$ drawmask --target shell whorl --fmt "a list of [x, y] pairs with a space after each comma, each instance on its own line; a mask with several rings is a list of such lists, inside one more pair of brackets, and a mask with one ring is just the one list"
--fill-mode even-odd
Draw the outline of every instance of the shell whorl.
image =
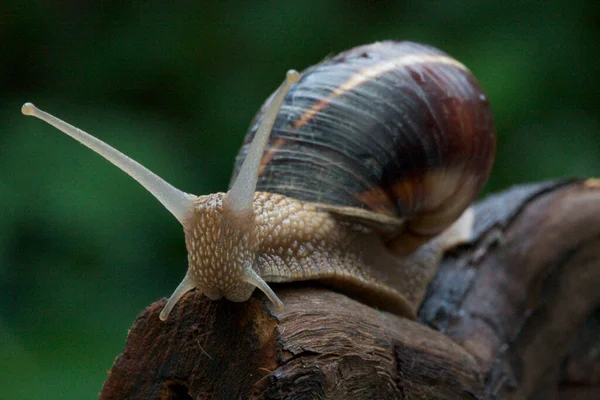
[[[416, 43], [387, 41], [353, 48], [304, 71], [301, 79], [287, 95], [276, 120], [261, 165], [257, 190], [282, 194], [300, 200], [344, 207], [355, 207], [407, 221], [399, 230], [386, 237], [393, 247], [413, 249], [449, 226], [478, 195], [490, 172], [495, 148], [495, 133], [491, 110], [486, 96], [469, 70], [457, 61], [437, 49]], [[236, 161], [235, 177], [262, 115], [261, 110], [250, 128]]]

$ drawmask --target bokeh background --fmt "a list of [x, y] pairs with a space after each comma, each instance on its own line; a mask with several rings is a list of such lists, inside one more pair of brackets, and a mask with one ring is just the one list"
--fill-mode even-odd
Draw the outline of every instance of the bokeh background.
[[383, 39], [410, 39], [440, 47], [469, 66], [488, 93], [495, 112], [499, 139], [497, 161], [486, 192], [496, 191], [518, 183], [568, 176], [598, 176], [600, 171], [599, 72], [600, 15], [594, 1], [417, 1], [411, 2], [298, 0], [293, 2], [241, 1], [164, 2], [152, 1], [129, 4], [105, 1], [3, 1], [0, 5], [0, 397], [8, 399], [76, 399], [96, 397], [116, 356], [121, 352], [129, 326], [146, 305], [173, 292], [186, 270], [186, 256], [180, 224], [134, 181], [85, 148], [41, 122], [20, 115], [20, 104], [28, 100], [91, 132], [143, 163], [180, 189], [199, 194], [226, 190], [235, 153], [255, 111], [291, 68], [302, 69], [346, 48]]

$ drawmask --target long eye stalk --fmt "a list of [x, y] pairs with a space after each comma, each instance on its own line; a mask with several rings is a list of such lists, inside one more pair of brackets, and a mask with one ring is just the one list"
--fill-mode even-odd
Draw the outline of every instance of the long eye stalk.
[[247, 212], [251, 212], [253, 207], [254, 193], [256, 188], [261, 160], [278, 112], [292, 84], [298, 82], [300, 78], [299, 73], [293, 69], [287, 72], [286, 79], [276, 92], [267, 107], [238, 175], [233, 185], [227, 194], [226, 203], [235, 214], [242, 215]]
[[104, 142], [85, 132], [37, 108], [31, 103], [25, 103], [22, 107], [22, 113], [25, 115], [33, 116], [48, 123], [78, 141], [103, 157], [119, 168], [137, 181], [160, 201], [177, 219], [180, 223], [184, 224], [189, 214], [193, 209], [196, 196], [188, 194], [177, 189], [139, 163]]

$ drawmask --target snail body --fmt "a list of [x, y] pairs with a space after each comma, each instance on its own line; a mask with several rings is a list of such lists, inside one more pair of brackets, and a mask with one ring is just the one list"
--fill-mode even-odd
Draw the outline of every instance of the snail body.
[[495, 136], [490, 107], [477, 82], [464, 66], [437, 49], [409, 42], [381, 42], [352, 49], [299, 73], [290, 70], [284, 83], [266, 102], [252, 124], [237, 158], [229, 192], [195, 196], [179, 191], [136, 162], [97, 139], [26, 103], [22, 112], [43, 119], [105, 157], [146, 187], [183, 225], [189, 265], [185, 276], [159, 316], [164, 321], [175, 304], [188, 291], [195, 287], [211, 299], [247, 300], [258, 287], [280, 311], [283, 305], [267, 282], [322, 281], [382, 308], [413, 317], [444, 248], [460, 239], [469, 218], [459, 218], [478, 194], [490, 172], [495, 148]]

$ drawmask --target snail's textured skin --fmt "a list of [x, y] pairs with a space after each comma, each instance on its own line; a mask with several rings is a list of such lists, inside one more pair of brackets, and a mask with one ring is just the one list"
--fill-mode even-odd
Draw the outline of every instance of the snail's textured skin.
[[406, 315], [412, 314], [412, 308], [403, 294], [390, 285], [390, 279], [398, 278], [397, 274], [379, 274], [371, 266], [387, 255], [382, 241], [369, 228], [337, 219], [328, 212], [319, 210], [315, 204], [303, 202], [274, 193], [256, 192], [254, 204], [254, 216], [233, 225], [226, 216], [227, 208], [222, 205], [226, 194], [222, 193], [199, 197], [186, 234], [189, 264], [188, 275], [208, 298], [215, 299], [223, 297], [233, 301], [246, 301], [252, 293], [255, 287], [242, 281], [245, 265], [250, 262], [258, 274], [267, 282], [286, 282], [310, 280], [328, 281], [350, 292], [375, 291], [380, 300], [373, 301], [387, 309]]
[[[416, 43], [387, 41], [353, 48], [304, 71], [301, 80], [291, 88], [279, 113], [262, 161], [257, 190], [281, 194], [304, 201], [323, 203], [336, 207], [349, 207], [342, 214], [351, 208], [368, 210], [404, 221], [394, 232], [386, 232], [386, 240], [390, 248], [398, 253], [408, 253], [448, 227], [478, 195], [490, 172], [495, 148], [495, 134], [491, 110], [486, 97], [472, 74], [461, 64], [437, 49]], [[261, 117], [259, 112], [238, 155], [234, 180]]]
[[244, 269], [249, 264], [267, 282], [287, 282], [311, 280], [323, 281], [346, 293], [350, 293], [377, 307], [409, 317], [415, 317], [415, 306], [422, 298], [427, 284], [433, 276], [435, 266], [445, 247], [465, 239], [462, 225], [456, 228], [457, 234], [444, 235], [424, 246], [411, 257], [397, 258], [390, 255], [380, 234], [369, 227], [337, 218], [329, 212], [320, 210], [318, 204], [299, 201], [283, 195], [257, 191], [254, 202], [254, 215], [233, 224], [227, 216], [228, 210], [223, 205], [226, 194], [222, 193], [199, 197], [193, 214], [186, 229], [186, 241], [189, 263], [188, 276], [206, 296], [212, 299], [226, 298], [233, 301], [246, 301], [256, 287], [243, 281]]

